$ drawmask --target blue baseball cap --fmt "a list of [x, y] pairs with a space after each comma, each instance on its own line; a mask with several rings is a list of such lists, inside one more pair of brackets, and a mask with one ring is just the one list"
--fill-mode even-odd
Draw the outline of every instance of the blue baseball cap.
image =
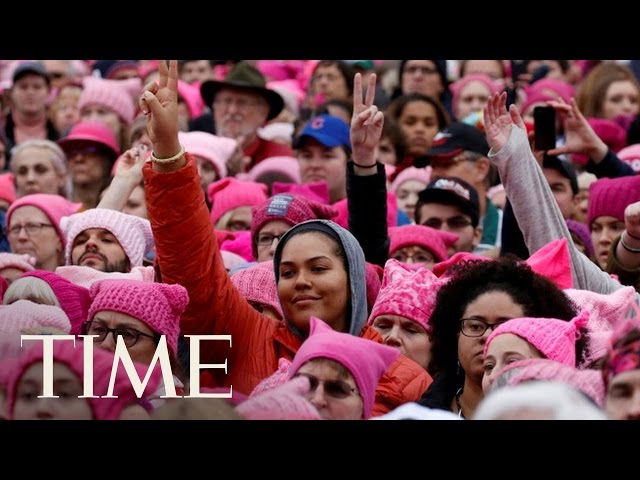
[[351, 151], [350, 134], [350, 128], [343, 120], [337, 117], [325, 114], [313, 117], [309, 120], [298, 137], [293, 141], [293, 147], [296, 149], [300, 148], [308, 138], [314, 139], [326, 147], [331, 148], [344, 145]]

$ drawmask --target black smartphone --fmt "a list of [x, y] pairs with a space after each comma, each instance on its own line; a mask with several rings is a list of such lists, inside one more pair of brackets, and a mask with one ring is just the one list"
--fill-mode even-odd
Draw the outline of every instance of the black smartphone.
[[527, 67], [529, 60], [511, 60], [511, 74], [514, 85], [519, 78], [521, 74], [527, 73]]
[[548, 106], [538, 106], [534, 108], [534, 147], [536, 150], [547, 151], [555, 148], [556, 144], [556, 117], [555, 108]]

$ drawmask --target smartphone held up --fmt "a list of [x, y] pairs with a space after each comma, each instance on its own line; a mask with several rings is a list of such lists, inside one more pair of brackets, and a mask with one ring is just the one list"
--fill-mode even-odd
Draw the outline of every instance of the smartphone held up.
[[556, 113], [554, 108], [549, 106], [538, 106], [534, 108], [534, 146], [535, 150], [546, 151], [556, 148]]

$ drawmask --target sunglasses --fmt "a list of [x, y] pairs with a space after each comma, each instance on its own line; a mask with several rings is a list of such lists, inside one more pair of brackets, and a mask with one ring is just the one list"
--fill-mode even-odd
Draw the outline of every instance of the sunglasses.
[[317, 377], [311, 374], [303, 373], [299, 373], [294, 376], [297, 377], [303, 376], [309, 379], [310, 387], [310, 393], [315, 392], [319, 385], [322, 383], [324, 391], [327, 395], [337, 399], [343, 399], [348, 397], [353, 393], [357, 393], [357, 389], [352, 387], [347, 383], [341, 380], [321, 380]]

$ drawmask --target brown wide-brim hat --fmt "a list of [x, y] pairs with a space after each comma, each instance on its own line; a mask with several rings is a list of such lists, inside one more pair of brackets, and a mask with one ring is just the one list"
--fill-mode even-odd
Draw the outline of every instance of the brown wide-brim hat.
[[269, 105], [269, 112], [267, 121], [277, 117], [284, 107], [284, 100], [277, 92], [266, 88], [266, 81], [263, 75], [253, 66], [246, 62], [239, 62], [231, 69], [223, 81], [211, 80], [202, 83], [200, 89], [201, 95], [206, 105], [212, 107], [215, 96], [220, 89], [227, 88], [231, 88], [247, 90], [256, 93], [264, 98]]

